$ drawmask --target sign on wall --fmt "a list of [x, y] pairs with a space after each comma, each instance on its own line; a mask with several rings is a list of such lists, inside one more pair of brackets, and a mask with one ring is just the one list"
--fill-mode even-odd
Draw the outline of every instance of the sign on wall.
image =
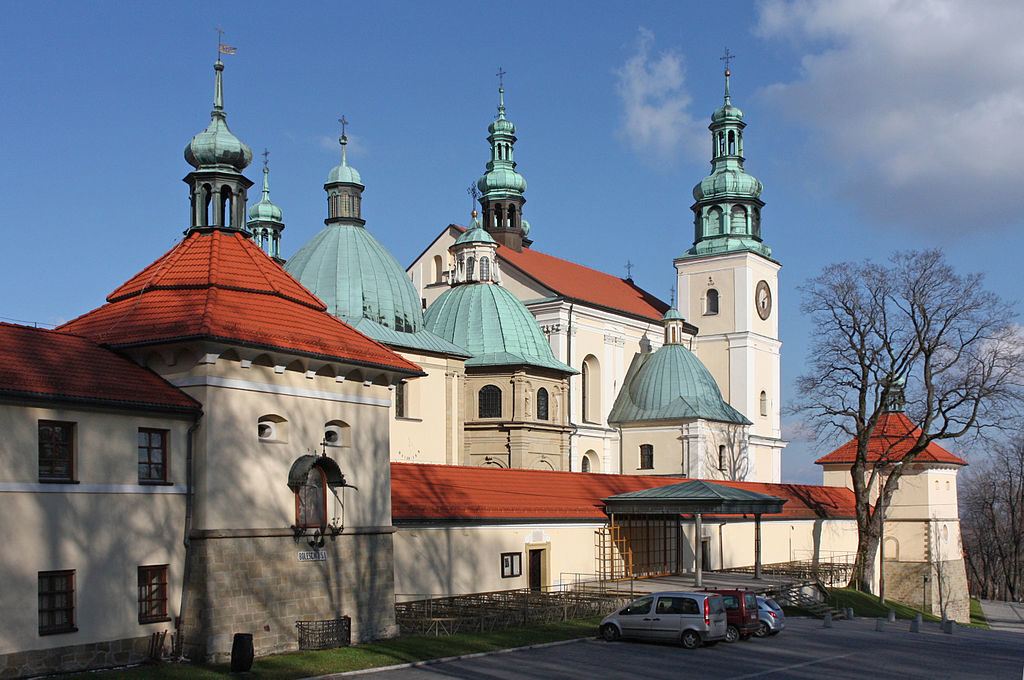
[[307, 551], [299, 551], [297, 554], [297, 559], [299, 562], [322, 561], [326, 561], [327, 557], [327, 551], [323, 550], [311, 550]]

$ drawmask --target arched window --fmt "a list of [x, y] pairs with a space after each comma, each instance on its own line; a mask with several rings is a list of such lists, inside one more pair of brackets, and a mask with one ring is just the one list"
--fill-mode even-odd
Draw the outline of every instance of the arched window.
[[752, 235], [756, 238], [760, 238], [761, 234], [759, 210], [756, 207], [752, 209], [751, 216], [751, 231]]
[[221, 202], [220, 226], [233, 226], [233, 196], [230, 186], [224, 185], [220, 189]]
[[720, 444], [718, 452], [718, 467], [719, 471], [725, 472], [727, 469], [727, 464], [726, 447]]
[[469, 256], [467, 262], [467, 280], [474, 280], [475, 260], [474, 256]]
[[767, 395], [765, 391], [761, 391], [760, 396], [760, 416], [768, 416], [768, 400]]
[[712, 288], [707, 290], [705, 302], [705, 315], [717, 315], [719, 312], [719, 294], [717, 290]]
[[201, 226], [209, 226], [213, 225], [211, 212], [212, 202], [212, 187], [208, 184], [204, 184], [202, 188], [203, 216]]
[[736, 139], [735, 132], [730, 130], [728, 134], [728, 151], [729, 155], [736, 155]]
[[593, 472], [595, 468], [595, 462], [597, 459], [596, 453], [592, 450], [588, 450], [583, 456], [581, 460], [581, 471], [585, 473]]
[[347, 447], [351, 446], [351, 427], [343, 421], [339, 420], [333, 420], [325, 423], [324, 434], [324, 441], [327, 446], [334, 447]]
[[721, 209], [716, 206], [711, 208], [708, 212], [707, 219], [707, 235], [718, 235], [722, 233], [722, 224], [723, 218]]
[[642, 444], [640, 447], [640, 460], [639, 469], [654, 469], [654, 448], [652, 444]]
[[485, 256], [480, 258], [480, 281], [490, 281], [490, 261], [488, 257]]
[[595, 355], [588, 355], [583, 362], [581, 371], [582, 395], [582, 416], [584, 421], [594, 423], [600, 422], [601, 416], [601, 405], [600, 400], [601, 380], [600, 365]]
[[549, 403], [548, 392], [544, 387], [537, 390], [536, 399], [536, 412], [538, 420], [549, 420]]
[[436, 255], [433, 259], [433, 280], [436, 284], [442, 282], [443, 270], [443, 261], [441, 255]]
[[746, 209], [742, 206], [736, 205], [731, 209], [730, 220], [730, 231], [733, 233], [746, 233], [747, 229], [746, 218]]
[[884, 561], [899, 561], [899, 543], [897, 539], [893, 537], [887, 537], [884, 542]]
[[494, 385], [487, 385], [480, 389], [478, 397], [478, 418], [500, 418], [502, 415], [502, 394], [500, 388]]
[[507, 227], [510, 229], [514, 229], [516, 226], [516, 222], [515, 218], [516, 210], [514, 205], [510, 205], [508, 208], [507, 221]]
[[275, 414], [269, 414], [260, 417], [258, 420], [258, 439], [262, 442], [287, 442], [287, 420], [280, 416]]
[[305, 482], [295, 491], [296, 509], [296, 527], [305, 528], [322, 528], [327, 526], [327, 481], [325, 473], [319, 466], [315, 465], [309, 469]]

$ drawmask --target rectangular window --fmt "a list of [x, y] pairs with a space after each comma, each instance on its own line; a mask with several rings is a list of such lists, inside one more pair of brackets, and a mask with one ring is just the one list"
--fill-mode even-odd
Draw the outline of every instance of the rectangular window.
[[406, 384], [404, 381], [396, 384], [395, 389], [395, 396], [396, 418], [402, 418], [406, 417], [407, 406], [406, 404], [407, 394], [406, 389]]
[[167, 603], [168, 565], [158, 565], [154, 566], [142, 566], [138, 567], [139, 624], [166, 621], [170, 620], [167, 613], [168, 608]]
[[38, 572], [38, 591], [39, 635], [45, 635], [72, 632], [76, 632], [75, 621], [75, 573], [72, 569], [71, 570]]
[[501, 553], [501, 574], [502, 578], [508, 578], [517, 577], [522, 575], [522, 552]]
[[654, 469], [654, 458], [653, 445], [649, 444], [642, 444], [640, 447], [640, 469]]
[[168, 431], [159, 429], [139, 428], [138, 433], [138, 479], [140, 483], [166, 482], [168, 478], [168, 462], [167, 457]]
[[38, 425], [39, 467], [39, 482], [69, 482], [74, 481], [74, 441], [75, 423], [39, 420]]

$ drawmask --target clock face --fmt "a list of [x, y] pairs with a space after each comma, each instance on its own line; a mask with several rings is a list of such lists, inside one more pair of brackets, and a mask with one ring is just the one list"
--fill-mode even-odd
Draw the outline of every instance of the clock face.
[[755, 290], [755, 304], [759, 317], [763, 320], [767, 320], [770, 315], [772, 306], [772, 296], [770, 288], [766, 281], [762, 280], [757, 283]]

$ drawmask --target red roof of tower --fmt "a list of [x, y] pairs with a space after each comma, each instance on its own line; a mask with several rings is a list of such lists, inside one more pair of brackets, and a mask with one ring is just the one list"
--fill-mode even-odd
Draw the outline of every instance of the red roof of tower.
[[[391, 463], [392, 515], [394, 521], [439, 520], [514, 520], [545, 519], [605, 521], [603, 499], [617, 494], [692, 481], [685, 478], [565, 472], [403, 463]], [[714, 483], [787, 499], [781, 514], [765, 515], [766, 519], [846, 518], [855, 516], [853, 492], [847, 488], [792, 484], [775, 484], [751, 482], [727, 482], [708, 480]]]
[[240, 232], [215, 230], [189, 233], [184, 240], [109, 295], [106, 304], [67, 323], [60, 330], [76, 333], [108, 346], [123, 347], [200, 338], [211, 339], [394, 370], [419, 375], [421, 369], [328, 313], [325, 304], [301, 285]]
[[[883, 459], [888, 462], [900, 461], [911, 450], [920, 435], [920, 429], [902, 412], [887, 412], [880, 415], [868, 444], [868, 462], [877, 462]], [[966, 461], [931, 441], [926, 448], [915, 456], [915, 461], [959, 465], [967, 465]], [[857, 447], [857, 439], [853, 439], [830, 453], [816, 460], [817, 464], [852, 464], [856, 461]]]
[[27, 399], [63, 400], [119, 407], [194, 412], [201, 408], [198, 402], [151, 371], [110, 350], [101, 347], [87, 339], [66, 333], [4, 323], [0, 324], [0, 397]]

